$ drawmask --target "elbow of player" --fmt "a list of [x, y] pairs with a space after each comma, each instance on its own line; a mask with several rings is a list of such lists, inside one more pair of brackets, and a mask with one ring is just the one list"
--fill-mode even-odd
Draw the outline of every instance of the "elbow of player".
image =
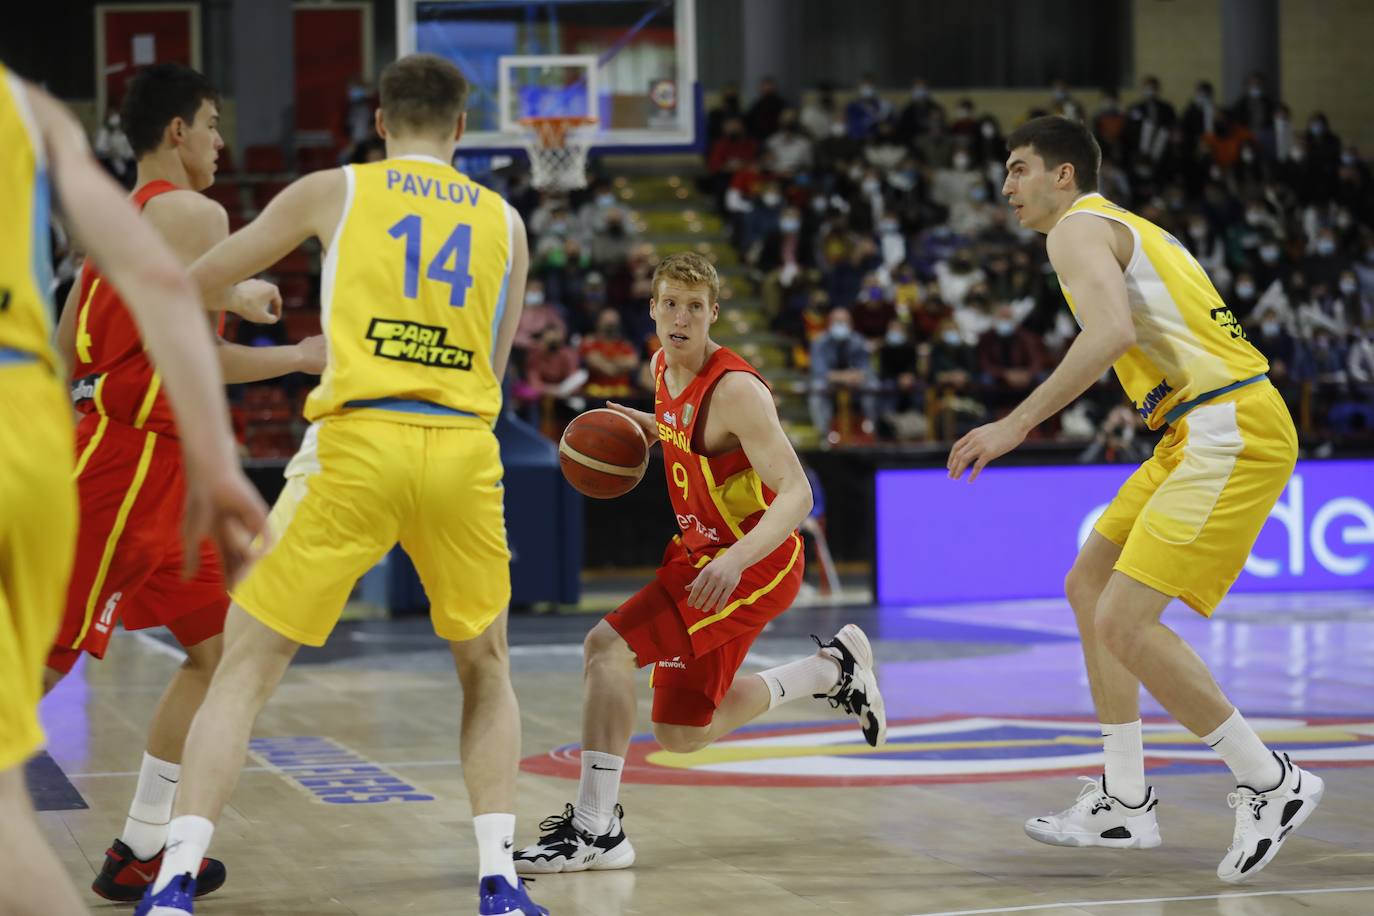
[[1109, 341], [1113, 361], [1119, 358], [1137, 343], [1134, 327], [1129, 322], [1113, 327]]

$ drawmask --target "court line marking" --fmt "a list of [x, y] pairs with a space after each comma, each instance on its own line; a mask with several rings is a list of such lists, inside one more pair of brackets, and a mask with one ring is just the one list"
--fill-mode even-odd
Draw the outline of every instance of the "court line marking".
[[1343, 893], [1374, 891], [1374, 885], [1353, 887], [1278, 890], [1168, 897], [1144, 898], [1121, 900], [1074, 901], [996, 908], [948, 911], [919, 914], [913, 916], [977, 916], [981, 914], [990, 914], [1077, 907], [1093, 907], [1206, 900], [1217, 900], [1233, 898]]

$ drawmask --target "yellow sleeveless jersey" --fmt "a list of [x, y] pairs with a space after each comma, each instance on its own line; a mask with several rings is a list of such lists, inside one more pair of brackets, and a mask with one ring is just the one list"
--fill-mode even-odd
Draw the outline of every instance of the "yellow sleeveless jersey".
[[344, 168], [348, 190], [342, 219], [324, 263], [321, 294], [322, 322], [328, 349], [327, 365], [304, 407], [309, 420], [365, 409], [377, 417], [428, 426], [493, 426], [501, 406], [501, 386], [491, 367], [497, 330], [505, 309], [511, 266], [514, 224], [505, 199], [437, 159], [410, 156]]
[[51, 258], [49, 228], [49, 194], [44, 147], [19, 79], [0, 63], [0, 362], [32, 356], [55, 368], [56, 360], [50, 346], [51, 316], [48, 292], [51, 276]]
[[[1078, 199], [1060, 220], [1087, 213], [1127, 226], [1134, 239], [1133, 254], [1124, 274], [1137, 342], [1113, 365], [1119, 381], [1151, 430], [1175, 421], [1194, 404], [1229, 388], [1258, 379], [1268, 370], [1267, 360], [1248, 340], [1237, 319], [1218, 293], [1202, 267], [1181, 243], [1161, 228], [1094, 193]], [[1063, 285], [1064, 296], [1076, 314], [1072, 292]]]

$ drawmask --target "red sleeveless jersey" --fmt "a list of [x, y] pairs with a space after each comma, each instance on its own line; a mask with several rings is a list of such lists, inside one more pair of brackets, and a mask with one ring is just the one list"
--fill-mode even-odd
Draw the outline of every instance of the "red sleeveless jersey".
[[655, 410], [670, 497], [681, 530], [682, 544], [692, 553], [730, 546], [753, 528], [776, 495], [762, 483], [741, 447], [717, 456], [702, 455], [696, 430], [706, 411], [714, 387], [727, 372], [746, 371], [768, 384], [747, 361], [723, 346], [709, 356], [700, 371], [676, 398], [669, 393], [662, 359], [655, 373]]
[[[170, 404], [161, 389], [162, 380], [144, 349], [136, 322], [114, 287], [88, 257], [80, 275], [80, 290], [76, 329], [75, 361], [71, 394], [76, 408], [84, 414], [96, 413], [128, 426], [174, 437], [177, 431]], [[140, 212], [151, 198], [180, 188], [170, 182], [158, 180], [139, 187], [131, 198]]]

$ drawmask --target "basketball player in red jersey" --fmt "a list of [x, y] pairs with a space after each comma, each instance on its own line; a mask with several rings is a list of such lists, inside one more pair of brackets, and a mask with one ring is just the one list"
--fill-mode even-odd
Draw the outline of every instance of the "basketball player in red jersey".
[[771, 392], [759, 373], [738, 355], [711, 340], [708, 331], [719, 315], [717, 272], [706, 258], [691, 252], [668, 256], [654, 272], [650, 309], [662, 347], [652, 360], [656, 406], [654, 415], [612, 404], [662, 444], [670, 496], [681, 532], [669, 543], [656, 579], [593, 628], [585, 641], [582, 772], [577, 803], [542, 823], [543, 837], [515, 855], [517, 870], [527, 874], [629, 867], [636, 855], [622, 828], [617, 791], [635, 721], [634, 670], [653, 663], [653, 735], [666, 750], [682, 753], [697, 751], [780, 704], [804, 697], [823, 699], [857, 717], [868, 745], [879, 746], [886, 738], [886, 718], [870, 644], [858, 626], [847, 625], [813, 655], [748, 677], [735, 677], [750, 647], [767, 623], [792, 605], [803, 578], [803, 549], [796, 529], [812, 509], [811, 487], [778, 419]]
[[[106, 899], [133, 902], [156, 875], [179, 775], [182, 746], [220, 655], [228, 598], [221, 566], [208, 543], [200, 547], [195, 576], [183, 580], [179, 521], [185, 486], [177, 428], [158, 373], [150, 362], [129, 311], [99, 268], [88, 260], [68, 300], [58, 331], [59, 348], [72, 368], [72, 397], [82, 417], [77, 429], [77, 480], [80, 514], [76, 553], [61, 630], [47, 663], [45, 690], [51, 690], [84, 652], [102, 659], [118, 619], [129, 631], [165, 624], [186, 649], [187, 659], [166, 688], [153, 718], [135, 795], [123, 833], [113, 843], [92, 889]], [[139, 162], [134, 205], [185, 265], [228, 235], [225, 208], [199, 193], [212, 184], [219, 148], [217, 93], [202, 75], [181, 65], [165, 64], [143, 69], [129, 86], [122, 117]], [[321, 337], [288, 347], [245, 347], [220, 341], [217, 352], [225, 382], [236, 383], [272, 378], [294, 371], [319, 373], [325, 356]], [[229, 307], [254, 320], [275, 320], [276, 291], [270, 284], [250, 280], [222, 303], [207, 302], [207, 308]], [[217, 861], [205, 860], [197, 889], [206, 894], [224, 882], [224, 869]]]

